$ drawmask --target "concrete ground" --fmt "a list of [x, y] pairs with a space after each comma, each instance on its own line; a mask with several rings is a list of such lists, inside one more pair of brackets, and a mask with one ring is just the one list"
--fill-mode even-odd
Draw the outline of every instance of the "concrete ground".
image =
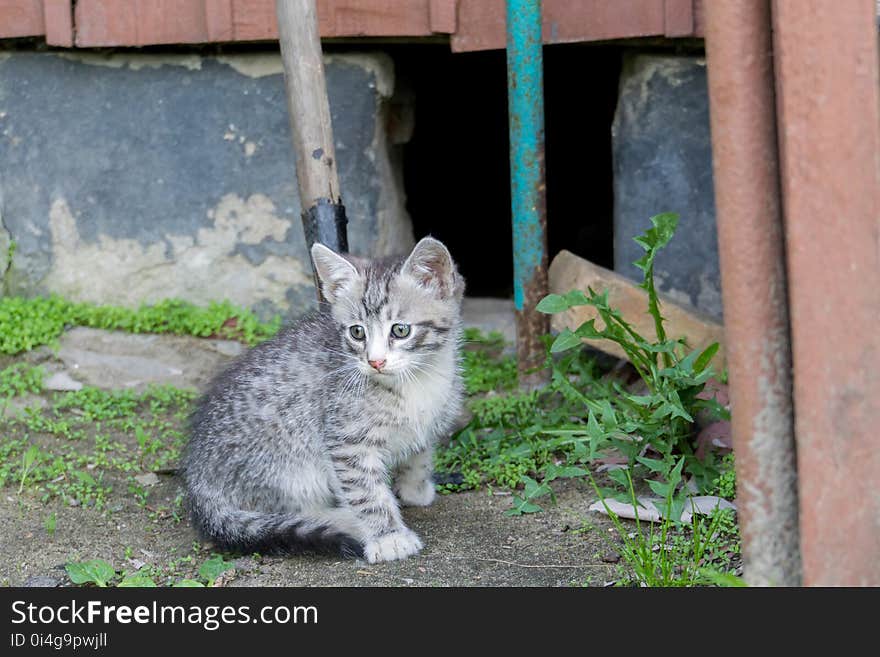
[[[599, 585], [616, 578], [614, 565], [602, 561], [614, 557], [608, 520], [586, 511], [591, 496], [584, 488], [570, 484], [560, 487], [557, 504], [540, 513], [517, 517], [503, 515], [511, 499], [477, 491], [442, 496], [429, 508], [404, 511], [407, 524], [421, 536], [426, 546], [419, 555], [402, 561], [370, 565], [362, 561], [311, 555], [292, 557], [230, 557], [236, 568], [223, 579], [226, 586], [568, 586]], [[168, 583], [195, 576], [199, 567], [212, 553], [210, 545], [202, 545], [186, 521], [175, 524], [169, 517], [150, 521], [147, 512], [131, 503], [112, 513], [100, 513], [92, 509], [58, 504], [45, 505], [31, 500], [23, 502], [7, 487], [0, 509], [0, 585], [70, 585], [63, 566], [68, 562], [101, 558], [120, 570], [134, 571], [146, 564], [160, 570]], [[175, 477], [165, 477], [161, 489], [171, 501], [179, 485]], [[55, 534], [48, 536], [43, 521], [54, 510], [57, 514]]]

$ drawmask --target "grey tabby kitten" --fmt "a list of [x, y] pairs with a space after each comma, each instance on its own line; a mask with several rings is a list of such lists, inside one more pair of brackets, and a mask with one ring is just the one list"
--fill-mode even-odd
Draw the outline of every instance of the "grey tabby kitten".
[[227, 550], [292, 553], [308, 549], [333, 549], [374, 562], [407, 558], [422, 549], [421, 539], [403, 523], [398, 504], [425, 506], [433, 502], [432, 457], [435, 440], [449, 430], [460, 411], [463, 387], [458, 368], [458, 348], [461, 335], [460, 306], [465, 284], [445, 246], [433, 238], [424, 238], [407, 258], [368, 260], [338, 254], [318, 243], [310, 251], [327, 304], [250, 351], [215, 380], [192, 416], [190, 441], [183, 462], [189, 506], [196, 530]]

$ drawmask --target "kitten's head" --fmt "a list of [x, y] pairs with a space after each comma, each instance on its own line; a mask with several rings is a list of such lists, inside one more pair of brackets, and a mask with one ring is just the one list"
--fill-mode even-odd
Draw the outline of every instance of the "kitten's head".
[[329, 303], [339, 331], [344, 352], [350, 355], [361, 372], [372, 376], [408, 378], [412, 375], [435, 367], [431, 361], [434, 355], [455, 345], [457, 339], [461, 300], [464, 292], [464, 283], [446, 247], [436, 239], [424, 238], [415, 247], [408, 257], [371, 260], [339, 255], [323, 245], [314, 243], [311, 253], [324, 297]]

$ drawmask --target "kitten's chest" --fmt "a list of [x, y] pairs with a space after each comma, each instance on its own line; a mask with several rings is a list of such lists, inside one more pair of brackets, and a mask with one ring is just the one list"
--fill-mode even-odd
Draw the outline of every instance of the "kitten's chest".
[[450, 371], [449, 375], [433, 374], [410, 382], [398, 391], [396, 402], [390, 410], [388, 427], [387, 446], [392, 455], [401, 456], [423, 449], [428, 446], [436, 435], [444, 417], [450, 410], [450, 406], [454, 401], [454, 373]]
[[401, 394], [398, 409], [404, 424], [413, 428], [429, 426], [435, 423], [438, 417], [449, 402], [453, 386], [453, 376], [430, 375], [408, 385]]

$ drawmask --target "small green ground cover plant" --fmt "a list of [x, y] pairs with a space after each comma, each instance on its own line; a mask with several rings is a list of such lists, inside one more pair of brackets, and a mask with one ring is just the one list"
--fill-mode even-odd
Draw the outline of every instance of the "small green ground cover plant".
[[503, 335], [496, 330], [484, 335], [478, 328], [469, 327], [464, 330], [464, 343], [462, 353], [462, 369], [466, 393], [472, 396], [498, 390], [513, 390], [517, 384], [516, 359], [512, 356], [504, 354], [505, 341]]
[[[223, 582], [223, 575], [227, 576], [234, 571], [235, 565], [231, 562], [226, 560], [222, 554], [214, 553], [201, 564], [195, 576], [179, 578], [174, 575], [181, 559], [166, 569], [142, 564], [138, 569], [117, 571], [110, 563], [102, 559], [94, 559], [83, 561], [73, 561], [66, 564], [65, 569], [72, 583], [82, 586], [150, 588], [160, 586], [185, 587], [211, 587]], [[193, 562], [189, 557], [188, 562]]]
[[[505, 352], [503, 336], [466, 329], [462, 365], [472, 420], [437, 455], [437, 470], [461, 474], [454, 482], [437, 486], [441, 492], [500, 487], [513, 492], [509, 515], [540, 512], [544, 497], [553, 499], [553, 482], [559, 478], [590, 479], [591, 467], [612, 453], [624, 454], [629, 469], [611, 471], [597, 492], [626, 500], [643, 481], [656, 493], [670, 493], [667, 506], [683, 505], [683, 488], [671, 482], [676, 466], [703, 491], [732, 497], [735, 484], [731, 459], [697, 459], [690, 442], [694, 414], [702, 407], [723, 416], [725, 411], [698, 396], [710, 374], [711, 349], [694, 355], [682, 342], [666, 338], [653, 284], [653, 258], [675, 231], [674, 220], [661, 215], [641, 242], [647, 251], [641, 262], [658, 336], [652, 341], [636, 334], [600, 293], [581, 291], [544, 300], [538, 309], [553, 313], [578, 304], [593, 305], [605, 320], [605, 328], [589, 325], [547, 340], [551, 384], [541, 390], [523, 393], [517, 389], [515, 358]], [[0, 444], [0, 486], [14, 486], [19, 493], [47, 502], [54, 498], [105, 512], [112, 486], [124, 491], [156, 521], [160, 516], [179, 522], [183, 515], [180, 497], [168, 508], [149, 505], [150, 491], [135, 479], [135, 474], [173, 467], [185, 438], [181, 430], [194, 393], [163, 387], [140, 392], [108, 392], [88, 387], [75, 393], [49, 393], [47, 408], [26, 408], [21, 415], [6, 418], [4, 439]], [[273, 335], [279, 323], [259, 323], [254, 316], [225, 302], [204, 309], [173, 300], [135, 310], [76, 304], [57, 298], [26, 300], [0, 298], [0, 353], [13, 354], [55, 341], [65, 328], [78, 325], [141, 332], [162, 332], [233, 338], [252, 344]], [[655, 584], [670, 581], [702, 583], [726, 576], [723, 562], [713, 571], [702, 564], [734, 560], [739, 542], [733, 515], [719, 512], [707, 519], [695, 517], [695, 524], [671, 523], [653, 532], [624, 532], [619, 548], [633, 581]], [[610, 375], [606, 366], [579, 345], [581, 336], [612, 338], [631, 351], [645, 388], [639, 392]], [[0, 371], [0, 406], [16, 397], [41, 392], [43, 371], [21, 362]], [[149, 585], [144, 578], [171, 584], [151, 571], [110, 573], [95, 564], [83, 577], [93, 584]], [[639, 556], [670, 555], [667, 565], [655, 564], [653, 580], [636, 568]], [[47, 536], [56, 534], [54, 513], [45, 525]], [[699, 566], [684, 570], [685, 553]], [[203, 574], [192, 581], [208, 585], [213, 579]]]
[[[665, 213], [651, 218], [652, 228], [635, 240], [645, 250], [645, 255], [634, 263], [644, 274], [641, 286], [648, 294], [648, 311], [653, 319], [656, 339], [640, 335], [619, 311], [610, 307], [607, 292], [574, 290], [564, 295], [549, 295], [538, 304], [537, 310], [547, 313], [557, 313], [579, 306], [592, 306], [605, 326], [598, 329], [595, 318], [585, 322], [575, 330], [566, 329], [557, 336], [550, 349], [553, 354], [581, 348], [583, 338], [610, 340], [622, 348], [644, 384], [645, 393], [635, 392], [617, 383], [613, 384], [615, 395], [599, 401], [582, 395], [582, 402], [586, 411], [586, 428], [569, 432], [574, 439], [584, 439], [592, 453], [608, 447], [625, 456], [630, 471], [645, 474], [647, 482], [655, 494], [664, 499], [671, 473], [682, 457], [683, 471], [689, 475], [700, 492], [706, 492], [720, 474], [713, 451], [698, 459], [693, 446], [694, 417], [699, 410], [706, 410], [720, 418], [729, 419], [729, 412], [713, 400], [700, 396], [713, 373], [710, 363], [718, 348], [717, 342], [700, 351], [690, 349], [683, 339], [667, 338], [654, 281], [654, 263], [657, 253], [673, 238], [678, 220], [677, 214]], [[567, 379], [565, 373], [554, 368], [554, 380], [565, 386]], [[627, 484], [621, 472], [613, 477], [620, 490], [625, 491]], [[576, 397], [581, 391], [571, 387], [568, 393]], [[683, 498], [677, 495], [672, 502], [679, 506]]]
[[118, 306], [71, 302], [58, 296], [27, 298], [10, 296], [0, 298], [0, 353], [14, 355], [42, 345], [52, 345], [67, 327], [81, 326], [139, 333], [168, 333], [206, 337], [212, 336], [240, 340], [248, 344], [254, 344], [275, 334], [280, 326], [280, 316], [269, 322], [262, 322], [250, 311], [236, 306], [227, 301], [210, 303], [206, 308], [174, 298], [133, 309]]
[[[622, 555], [635, 581], [651, 585], [723, 583], [740, 547], [733, 513], [717, 510], [708, 519], [695, 514], [690, 524], [679, 521], [691, 489], [682, 484], [686, 477], [698, 493], [733, 496], [734, 476], [732, 460], [720, 460], [711, 450], [698, 459], [693, 445], [695, 416], [700, 410], [720, 419], [729, 419], [728, 411], [701, 393], [714, 375], [710, 363], [718, 348], [717, 343], [701, 351], [691, 350], [683, 340], [667, 337], [654, 280], [654, 259], [675, 233], [678, 217], [670, 213], [653, 216], [651, 228], [636, 240], [646, 253], [636, 264], [643, 273], [642, 288], [646, 291], [656, 336], [641, 336], [619, 312], [610, 306], [606, 292], [574, 290], [564, 295], [548, 295], [536, 308], [543, 313], [559, 313], [576, 306], [593, 306], [602, 324], [589, 320], [575, 330], [564, 330], [549, 345], [547, 365], [553, 373], [550, 384], [539, 391], [519, 392], [508, 381], [468, 401], [473, 418], [437, 456], [438, 469], [461, 473], [460, 482], [440, 486], [443, 492], [495, 486], [513, 489], [511, 515], [540, 512], [543, 498], [554, 499], [553, 482], [558, 479], [588, 479], [595, 485], [590, 468], [612, 456], [627, 467], [608, 470], [606, 484], [595, 489], [601, 500], [612, 498], [637, 506], [636, 485], [648, 487], [659, 499], [665, 518], [656, 537], [651, 523], [646, 537], [641, 525], [632, 537], [617, 517], [610, 513], [623, 538]], [[611, 339], [625, 351], [641, 382], [637, 387], [609, 375], [582, 346], [582, 338]], [[501, 368], [500, 360], [483, 360], [480, 366]]]
[[[147, 488], [136, 480], [138, 473], [173, 468], [185, 439], [182, 429], [195, 393], [166, 386], [156, 386], [143, 391], [107, 391], [91, 387], [69, 393], [49, 393], [42, 391], [43, 370], [26, 362], [15, 362], [0, 371], [0, 415], [3, 419], [4, 436], [0, 446], [0, 486], [15, 483], [19, 494], [32, 494], [45, 503], [56, 497], [71, 505], [91, 506], [103, 511], [112, 488], [121, 484], [143, 508], [150, 510]], [[64, 329], [83, 326], [137, 333], [164, 333], [235, 339], [252, 345], [274, 335], [280, 325], [280, 317], [263, 323], [251, 312], [224, 301], [201, 307], [174, 298], [135, 309], [72, 302], [57, 296], [31, 298], [0, 297], [0, 354], [15, 355], [43, 345], [54, 345]], [[19, 413], [6, 412], [12, 399], [40, 392], [49, 403], [28, 405]], [[150, 512], [155, 517], [170, 517], [178, 522], [183, 516], [179, 499], [167, 508], [160, 505]]]
[[[26, 493], [42, 502], [59, 499], [70, 505], [81, 505], [103, 510], [113, 486], [111, 479], [127, 481], [129, 491], [144, 502], [146, 494], [135, 478], [139, 473], [174, 468], [186, 437], [182, 430], [194, 393], [167, 386], [155, 386], [143, 391], [104, 391], [90, 386], [74, 392], [50, 393], [47, 408], [27, 407], [19, 414], [3, 420], [3, 439], [0, 443], [0, 487], [10, 484], [16, 485], [19, 496]], [[36, 380], [36, 376], [25, 372], [18, 364], [12, 366], [17, 377]], [[182, 517], [178, 509], [168, 509], [166, 515]], [[7, 369], [0, 372], [0, 381], [4, 378]]]

